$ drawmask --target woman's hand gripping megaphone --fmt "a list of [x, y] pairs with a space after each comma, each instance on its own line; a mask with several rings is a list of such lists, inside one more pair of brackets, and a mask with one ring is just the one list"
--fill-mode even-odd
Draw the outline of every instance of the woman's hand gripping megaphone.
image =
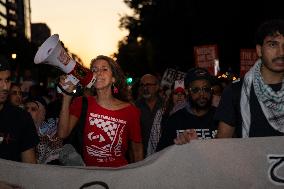
[[70, 74], [68, 75], [61, 75], [60, 78], [59, 82], [57, 86], [57, 90], [60, 94], [61, 93], [65, 94], [71, 96], [75, 93], [73, 93], [74, 89], [76, 89], [76, 85], [77, 85], [79, 81], [75, 77]]
[[[60, 76], [60, 80], [57, 86], [57, 89], [58, 93], [62, 93], [62, 92], [70, 96], [74, 95], [74, 89], [76, 89], [76, 85], [81, 81], [76, 78], [76, 77], [71, 74], [67, 74], [69, 75], [64, 75]], [[93, 73], [92, 81], [89, 83], [90, 84], [84, 87], [90, 88], [92, 87], [92, 85], [96, 82], [96, 78]]]

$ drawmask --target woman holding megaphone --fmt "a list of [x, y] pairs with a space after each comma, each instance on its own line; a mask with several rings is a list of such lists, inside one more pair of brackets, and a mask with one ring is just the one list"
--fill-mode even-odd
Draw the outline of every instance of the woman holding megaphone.
[[72, 96], [68, 95], [76, 88], [72, 82], [66, 82], [66, 76], [62, 76], [59, 83], [66, 88], [67, 93], [63, 93], [63, 98], [59, 121], [58, 135], [62, 138], [68, 137], [79, 121], [82, 111], [83, 98], [87, 98], [87, 105], [86, 116], [84, 120], [85, 123], [82, 130], [81, 140], [82, 146], [82, 158], [87, 166], [116, 167], [123, 166], [128, 164], [127, 151], [131, 152], [130, 156], [134, 163], [135, 162], [143, 159], [143, 153], [141, 140], [140, 117], [140, 113], [138, 109], [127, 101], [127, 90], [125, 81], [125, 77], [121, 68], [114, 60], [106, 56], [101, 55], [91, 61], [91, 68], [96, 79], [96, 80], [93, 86], [96, 91], [96, 96], [78, 97], [72, 100]]

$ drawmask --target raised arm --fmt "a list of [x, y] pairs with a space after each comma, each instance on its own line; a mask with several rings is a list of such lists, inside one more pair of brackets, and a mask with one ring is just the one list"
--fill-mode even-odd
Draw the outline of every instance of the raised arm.
[[69, 107], [71, 102], [71, 98], [67, 97], [63, 97], [62, 105], [59, 118], [58, 131], [58, 135], [59, 137], [64, 139], [64, 138], [68, 137], [72, 130], [75, 126], [78, 121], [78, 118], [72, 115], [70, 115], [69, 111]]
[[[69, 111], [69, 107], [71, 103], [72, 99], [72, 96], [70, 96], [64, 93], [62, 93], [63, 95], [62, 104], [60, 113], [59, 118], [58, 131], [58, 135], [59, 137], [64, 139], [64, 138], [68, 137], [72, 130], [75, 126], [78, 121], [78, 118], [72, 115], [70, 115]], [[69, 87], [66, 89], [64, 89], [68, 92], [72, 92], [72, 90], [76, 87], [70, 82], [68, 82]], [[65, 80], [66, 77], [62, 76], [61, 78], [60, 76], [60, 83], [61, 85], [65, 85], [66, 84], [64, 80]]]
[[142, 143], [139, 143], [131, 141], [130, 146], [131, 144], [131, 154], [132, 152], [131, 157], [133, 158], [133, 162], [137, 162], [143, 160], [144, 155], [143, 154], [143, 147]]

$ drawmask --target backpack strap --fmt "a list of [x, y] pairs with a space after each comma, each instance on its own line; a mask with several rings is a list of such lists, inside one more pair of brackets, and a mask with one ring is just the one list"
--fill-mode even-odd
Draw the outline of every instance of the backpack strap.
[[83, 135], [85, 124], [86, 117], [88, 106], [88, 102], [87, 97], [83, 96], [82, 97], [82, 108], [78, 123], [76, 125], [73, 129], [68, 138], [64, 140], [64, 143], [67, 144], [71, 144], [82, 157], [83, 157]]
[[86, 96], [82, 96], [82, 108], [79, 121], [77, 125], [78, 129], [77, 136], [78, 144], [78, 148], [77, 150], [82, 156], [83, 152], [83, 134], [85, 126], [86, 119], [88, 106], [88, 101]]

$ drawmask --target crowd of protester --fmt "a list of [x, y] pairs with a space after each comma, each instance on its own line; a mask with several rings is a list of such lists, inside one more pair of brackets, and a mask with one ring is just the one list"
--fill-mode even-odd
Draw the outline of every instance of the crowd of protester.
[[[196, 67], [188, 70], [183, 80], [176, 80], [165, 90], [165, 86], [161, 86], [161, 81], [156, 75], [149, 73], [144, 74], [137, 83], [137, 87], [127, 87], [124, 73], [120, 67], [112, 58], [101, 55], [91, 61], [90, 68], [97, 79], [92, 89], [85, 89], [77, 96], [70, 95], [77, 87], [71, 83], [65, 83], [66, 76], [61, 75], [59, 84], [64, 85], [68, 93], [56, 93], [56, 88], [45, 89], [32, 79], [32, 75], [27, 73], [25, 79], [18, 83], [11, 82], [11, 70], [7, 61], [1, 58], [0, 67], [0, 157], [5, 159], [30, 163], [54, 164], [63, 165], [67, 158], [72, 158], [76, 157], [87, 166], [119, 167], [139, 161], [173, 144], [183, 144], [195, 139], [208, 139], [230, 137], [284, 136], [283, 108], [284, 98], [283, 78], [284, 72], [284, 21], [274, 20], [260, 26], [256, 34], [256, 49], [259, 59], [244, 78], [224, 86], [218, 78], [209, 74], [206, 69]], [[75, 150], [69, 152], [73, 155], [69, 157], [64, 146], [68, 144], [72, 144]], [[64, 151], [65, 156], [60, 155]]]

